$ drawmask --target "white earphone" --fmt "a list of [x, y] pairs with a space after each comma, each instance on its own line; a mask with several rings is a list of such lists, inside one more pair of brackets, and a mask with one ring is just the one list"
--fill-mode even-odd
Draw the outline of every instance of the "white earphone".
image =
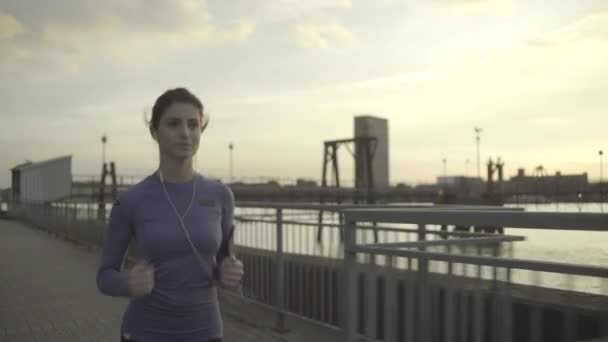
[[185, 225], [183, 220], [190, 210], [195, 199], [196, 187], [197, 182], [196, 177], [197, 174], [195, 170], [194, 172], [193, 187], [191, 200], [184, 214], [180, 215], [178, 211], [170, 197], [165, 187], [164, 182], [164, 178], [162, 172], [159, 167], [158, 172], [162, 188], [165, 196], [172, 208], [179, 221], [181, 227], [201, 267], [201, 271], [205, 271], [205, 265], [209, 265], [213, 273], [213, 265], [217, 264], [214, 256], [212, 262], [205, 262], [192, 241], [189, 233]]

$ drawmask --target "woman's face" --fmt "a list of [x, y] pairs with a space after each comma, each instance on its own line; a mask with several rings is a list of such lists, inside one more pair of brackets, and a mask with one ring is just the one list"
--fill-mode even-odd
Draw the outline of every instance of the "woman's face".
[[201, 113], [199, 109], [188, 103], [177, 102], [170, 105], [161, 116], [156, 134], [156, 138], [159, 145], [160, 153], [173, 159], [182, 160], [192, 158], [198, 150], [201, 132]]

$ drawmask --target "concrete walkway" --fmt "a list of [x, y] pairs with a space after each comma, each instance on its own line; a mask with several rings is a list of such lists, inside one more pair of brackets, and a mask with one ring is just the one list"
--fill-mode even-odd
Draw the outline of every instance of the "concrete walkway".
[[[20, 342], [39, 341], [51, 342], [120, 341], [119, 333], [120, 321], [128, 300], [121, 298], [114, 298], [101, 295], [96, 288], [95, 277], [98, 260], [98, 252], [90, 252], [20, 222], [0, 219], [0, 342], [16, 341]], [[261, 342], [280, 341], [284, 340], [267, 329], [256, 328], [227, 316], [224, 319], [225, 333], [224, 342], [249, 341]]]

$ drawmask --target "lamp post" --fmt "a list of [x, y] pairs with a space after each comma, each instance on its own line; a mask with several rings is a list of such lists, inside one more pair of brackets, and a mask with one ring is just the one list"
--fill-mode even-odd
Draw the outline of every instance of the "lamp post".
[[234, 183], [234, 171], [233, 166], [234, 168], [233, 161], [233, 154], [234, 146], [233, 142], [230, 142], [228, 148], [229, 146], [229, 159], [230, 157], [229, 164], [230, 182], [233, 183]]
[[600, 180], [599, 184], [600, 188], [600, 207], [602, 214], [603, 212], [603, 150], [599, 150], [600, 166]]
[[474, 127], [474, 130], [476, 134], [477, 157], [477, 177], [480, 178], [481, 178], [480, 156], [480, 134], [482, 131], [482, 129], [478, 127]]
[[107, 138], [106, 134], [104, 134], [101, 139], [102, 145], [102, 165], [105, 165], [106, 159], [106, 148]]

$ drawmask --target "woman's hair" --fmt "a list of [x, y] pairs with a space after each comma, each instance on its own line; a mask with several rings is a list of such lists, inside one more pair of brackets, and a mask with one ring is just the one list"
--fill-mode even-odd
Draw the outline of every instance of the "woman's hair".
[[200, 111], [202, 130], [204, 130], [209, 120], [204, 120], [204, 108], [200, 100], [186, 88], [174, 88], [166, 91], [160, 96], [157, 99], [152, 109], [152, 118], [148, 123], [150, 131], [152, 132], [157, 130], [159, 126], [160, 120], [166, 109], [174, 103], [185, 103], [190, 104], [197, 108]]

